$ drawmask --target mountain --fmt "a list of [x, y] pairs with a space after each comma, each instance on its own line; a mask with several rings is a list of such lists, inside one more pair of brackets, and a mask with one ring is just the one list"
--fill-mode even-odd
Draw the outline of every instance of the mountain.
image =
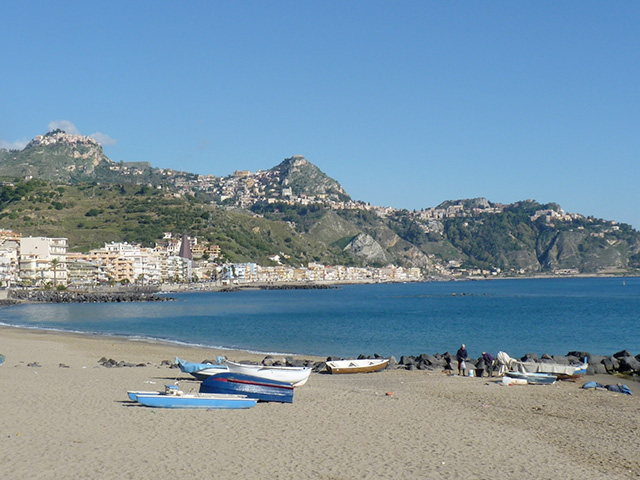
[[2, 161], [2, 171], [4, 176], [31, 177], [45, 179], [49, 181], [68, 183], [75, 180], [86, 180], [98, 176], [101, 170], [109, 167], [112, 163], [105, 155], [100, 144], [91, 138], [84, 136], [67, 134], [60, 130], [55, 130], [32, 139], [22, 151], [6, 152]]
[[73, 251], [85, 251], [109, 241], [138, 242], [151, 247], [167, 231], [179, 235], [186, 231], [204, 241], [219, 244], [226, 259], [234, 261], [255, 261], [268, 265], [274, 254], [293, 266], [317, 261], [327, 264], [383, 266], [389, 264], [420, 267], [428, 276], [449, 277], [469, 275], [594, 274], [635, 274], [640, 270], [640, 234], [628, 225], [566, 212], [556, 203], [541, 204], [531, 199], [506, 205], [480, 198], [444, 201], [436, 207], [415, 211], [373, 206], [352, 200], [339, 184], [299, 154], [286, 159], [271, 169], [255, 172], [239, 170], [225, 177], [157, 169], [147, 164], [114, 163], [105, 156], [99, 144], [90, 138], [54, 131], [36, 138], [21, 151], [0, 151], [0, 175], [6, 179], [0, 186], [0, 229], [12, 229], [25, 235], [66, 236]]
[[334, 198], [336, 200], [347, 200], [351, 199], [338, 182], [324, 174], [319, 168], [314, 165], [301, 155], [296, 155], [283, 161], [279, 165], [269, 170], [278, 180], [279, 185], [284, 188], [290, 187], [293, 194], [312, 196], [326, 196]]
[[86, 136], [71, 134], [57, 129], [32, 139], [23, 150], [0, 150], [0, 176], [23, 178], [34, 178], [68, 184], [75, 184], [85, 182], [109, 182], [113, 183], [124, 182], [128, 183], [159, 182], [178, 177], [177, 172], [161, 170], [153, 167], [147, 162], [114, 162], [105, 155], [101, 145], [95, 140]]

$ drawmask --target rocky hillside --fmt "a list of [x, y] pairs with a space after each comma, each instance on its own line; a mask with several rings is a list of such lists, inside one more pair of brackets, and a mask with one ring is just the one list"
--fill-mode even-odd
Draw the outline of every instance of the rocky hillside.
[[321, 196], [319, 197], [329, 196], [339, 200], [348, 200], [350, 197], [344, 190], [337, 181], [329, 177], [318, 168], [301, 155], [296, 155], [286, 159], [277, 166], [270, 170], [283, 188], [290, 187], [294, 195]]
[[279, 254], [285, 264], [298, 265], [313, 261], [331, 264], [384, 266], [391, 263], [404, 266], [416, 266], [434, 276], [608, 273], [638, 273], [640, 266], [640, 234], [628, 225], [577, 214], [566, 214], [557, 203], [541, 204], [530, 200], [508, 205], [493, 203], [483, 198], [445, 201], [436, 207], [414, 212], [353, 202], [341, 186], [302, 156], [292, 156], [269, 170], [254, 172], [240, 171], [225, 177], [160, 170], [145, 164], [114, 163], [105, 156], [100, 145], [90, 138], [55, 131], [36, 138], [22, 151], [0, 151], [0, 174], [5, 180], [0, 186], [0, 229], [11, 229], [26, 235], [65, 236], [75, 251], [99, 247], [106, 241], [127, 241], [153, 245], [166, 230], [178, 234], [187, 231], [207, 242], [220, 244], [226, 258], [235, 261], [256, 261], [267, 265], [271, 256]]

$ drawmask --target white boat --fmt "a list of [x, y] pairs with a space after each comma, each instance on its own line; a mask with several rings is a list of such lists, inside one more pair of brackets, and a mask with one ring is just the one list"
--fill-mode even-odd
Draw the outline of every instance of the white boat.
[[556, 376], [551, 374], [545, 373], [541, 373], [519, 372], [513, 371], [508, 373], [502, 378], [524, 380], [527, 384], [534, 385], [550, 385], [555, 383], [557, 378]]
[[554, 375], [561, 380], [565, 380], [569, 379], [574, 380], [585, 375], [589, 364], [585, 361], [584, 363], [576, 365], [565, 365], [553, 363], [537, 362], [519, 362], [519, 370], [528, 373], [542, 373]]
[[241, 374], [289, 383], [296, 387], [304, 385], [307, 381], [311, 372], [311, 367], [274, 366], [267, 366], [259, 364], [245, 364], [237, 363], [226, 360], [225, 364], [228, 368], [230, 372]]
[[345, 360], [331, 361], [326, 363], [327, 369], [331, 374], [354, 373], [367, 373], [381, 370], [387, 367], [389, 359], [353, 359], [351, 360]]

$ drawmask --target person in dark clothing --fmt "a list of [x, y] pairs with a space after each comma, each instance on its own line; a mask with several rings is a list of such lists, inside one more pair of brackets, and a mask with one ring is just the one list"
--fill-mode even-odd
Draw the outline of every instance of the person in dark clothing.
[[486, 352], [482, 352], [482, 357], [484, 361], [485, 365], [485, 369], [487, 372], [487, 376], [492, 377], [493, 372], [494, 358], [492, 355]]
[[465, 344], [462, 344], [460, 348], [457, 352], [456, 356], [458, 363], [458, 371], [459, 375], [466, 376], [466, 362], [468, 358], [468, 355]]

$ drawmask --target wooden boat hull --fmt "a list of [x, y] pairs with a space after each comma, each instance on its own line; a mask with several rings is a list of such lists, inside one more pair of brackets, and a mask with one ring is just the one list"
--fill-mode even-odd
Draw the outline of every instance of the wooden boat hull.
[[294, 388], [292, 384], [253, 376], [230, 372], [226, 372], [210, 377], [202, 382], [199, 392], [204, 393], [235, 394], [240, 394], [265, 402], [293, 403]]
[[257, 399], [249, 398], [244, 396], [232, 395], [210, 394], [199, 394], [193, 395], [189, 394], [177, 395], [168, 395], [160, 393], [149, 395], [136, 395], [137, 402], [145, 406], [159, 408], [191, 409], [195, 408], [214, 409], [244, 409], [253, 407], [257, 403]]
[[326, 363], [327, 370], [332, 374], [366, 373], [376, 372], [384, 369], [388, 366], [389, 359], [360, 359], [358, 360], [350, 360], [332, 361]]
[[229, 372], [242, 374], [291, 384], [295, 387], [302, 386], [307, 382], [311, 372], [311, 367], [300, 367], [270, 366], [243, 364], [226, 361], [225, 364], [228, 368]]

